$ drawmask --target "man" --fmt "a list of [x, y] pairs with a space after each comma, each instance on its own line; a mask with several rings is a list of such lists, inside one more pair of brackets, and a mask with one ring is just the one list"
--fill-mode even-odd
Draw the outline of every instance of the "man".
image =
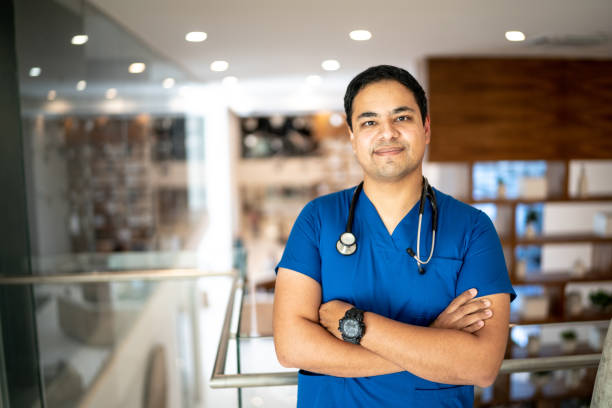
[[[278, 267], [274, 309], [275, 351], [282, 366], [301, 368], [298, 379], [298, 407], [344, 407], [473, 406], [473, 384], [485, 387], [493, 383], [503, 359], [508, 334], [509, 304], [515, 295], [510, 283], [499, 239], [490, 220], [485, 214], [434, 189], [428, 189], [422, 174], [422, 163], [426, 146], [430, 141], [430, 122], [425, 94], [418, 82], [405, 70], [385, 65], [370, 68], [353, 78], [345, 94], [345, 107], [353, 150], [364, 174], [363, 186], [320, 197], [307, 205], [297, 219]], [[353, 236], [337, 238], [344, 230]]]

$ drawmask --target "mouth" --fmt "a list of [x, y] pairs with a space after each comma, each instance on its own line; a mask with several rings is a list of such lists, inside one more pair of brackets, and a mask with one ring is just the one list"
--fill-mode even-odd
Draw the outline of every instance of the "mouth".
[[404, 148], [400, 146], [387, 146], [376, 149], [372, 152], [376, 155], [382, 156], [386, 156], [395, 155], [400, 153], [404, 151]]

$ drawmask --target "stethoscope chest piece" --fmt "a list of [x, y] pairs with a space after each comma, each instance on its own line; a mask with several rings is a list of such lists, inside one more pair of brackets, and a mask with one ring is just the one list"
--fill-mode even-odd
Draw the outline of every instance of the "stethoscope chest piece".
[[340, 235], [338, 242], [337, 240], [336, 247], [338, 252], [343, 255], [351, 255], [355, 252], [357, 248], [356, 237], [350, 232], [345, 232]]

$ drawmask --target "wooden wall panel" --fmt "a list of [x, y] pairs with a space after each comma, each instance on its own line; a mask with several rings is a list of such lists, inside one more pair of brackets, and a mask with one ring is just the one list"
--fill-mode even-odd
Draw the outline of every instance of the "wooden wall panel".
[[430, 160], [437, 161], [513, 160], [591, 158], [612, 158], [612, 61], [537, 59], [438, 58], [429, 60], [429, 94], [432, 125], [432, 142], [430, 148]]

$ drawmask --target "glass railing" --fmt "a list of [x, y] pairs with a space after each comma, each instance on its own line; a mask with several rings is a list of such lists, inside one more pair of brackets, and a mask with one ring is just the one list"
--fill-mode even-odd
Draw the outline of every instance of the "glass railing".
[[[218, 347], [217, 355], [210, 382], [211, 388], [236, 388], [238, 393], [239, 404], [244, 407], [288, 407], [295, 406], [297, 394], [297, 370], [284, 368], [278, 362], [275, 355], [273, 339], [270, 335], [271, 307], [267, 309], [261, 305], [271, 304], [271, 299], [267, 299], [256, 305], [256, 296], [245, 289], [244, 279], [237, 275], [233, 285], [232, 294], [229, 299]], [[558, 401], [574, 398], [590, 399], [597, 369], [601, 359], [601, 353], [588, 352], [583, 354], [562, 354], [537, 357], [507, 358], [503, 361], [496, 383], [485, 389], [475, 388], [476, 406], [492, 404], [509, 404], [513, 401], [527, 401], [532, 399], [551, 398]], [[608, 324], [608, 321], [594, 323]], [[253, 318], [254, 312], [258, 316]]]

